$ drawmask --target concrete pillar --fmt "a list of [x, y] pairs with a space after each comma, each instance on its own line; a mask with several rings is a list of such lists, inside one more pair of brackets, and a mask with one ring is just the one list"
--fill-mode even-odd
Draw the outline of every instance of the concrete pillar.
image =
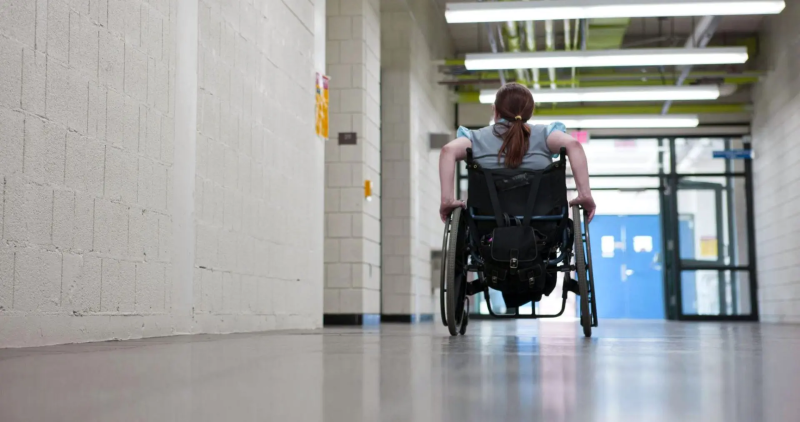
[[760, 35], [759, 68], [769, 70], [753, 89], [752, 143], [755, 155], [753, 166], [753, 208], [757, 262], [758, 301], [760, 320], [765, 322], [800, 323], [800, 298], [797, 294], [800, 282], [796, 269], [800, 263], [798, 258], [800, 223], [797, 212], [800, 207], [800, 196], [796, 194], [796, 187], [800, 181], [800, 151], [797, 147], [796, 135], [800, 127], [800, 121], [797, 117], [800, 112], [800, 61], [797, 56], [800, 49], [800, 35], [795, 28], [800, 16], [800, 2], [790, 1], [781, 14], [764, 18]]
[[439, 76], [434, 61], [451, 56], [453, 51], [447, 26], [440, 11], [430, 2], [411, 0], [383, 0], [381, 9], [383, 90], [382, 99], [383, 135], [382, 139], [383, 193], [382, 236], [383, 246], [382, 320], [408, 322], [430, 318], [438, 305], [438, 297], [434, 294], [439, 280], [432, 280], [431, 252], [441, 248], [442, 225], [438, 218], [439, 191], [438, 172], [438, 150], [431, 150], [429, 141], [431, 133], [447, 133], [454, 135], [454, 110], [446, 88], [437, 84]]
[[[327, 0], [327, 36], [326, 55], [327, 71], [330, 77], [330, 140], [326, 143], [325, 232], [325, 281], [324, 304], [325, 322], [330, 323], [361, 323], [366, 315], [380, 314], [380, 205], [380, 20], [378, 0]], [[357, 140], [356, 145], [339, 145], [338, 134], [356, 132]], [[364, 193], [364, 181], [370, 181], [373, 187], [372, 198], [367, 202]]]

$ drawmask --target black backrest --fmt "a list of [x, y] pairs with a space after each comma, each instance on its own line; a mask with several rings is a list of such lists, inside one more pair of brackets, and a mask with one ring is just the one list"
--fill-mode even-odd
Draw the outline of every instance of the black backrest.
[[[545, 169], [540, 171], [535, 171], [523, 169], [490, 169], [495, 184], [502, 213], [512, 216], [522, 216], [526, 214], [525, 208], [530, 190], [530, 178], [541, 178], [537, 195], [532, 212], [532, 216], [558, 215], [567, 204], [566, 169], [565, 154], [562, 150], [561, 159], [555, 162]], [[468, 158], [467, 163], [469, 187], [468, 194], [468, 206], [473, 207], [478, 215], [494, 215], [486, 178], [483, 168], [471, 159], [471, 151], [468, 150]]]

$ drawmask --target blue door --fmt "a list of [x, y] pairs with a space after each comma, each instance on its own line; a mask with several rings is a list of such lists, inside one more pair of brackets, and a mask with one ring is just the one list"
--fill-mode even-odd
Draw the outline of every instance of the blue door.
[[596, 290], [598, 297], [597, 309], [599, 318], [652, 319], [661, 319], [665, 318], [662, 270], [660, 259], [661, 237], [659, 215], [632, 215], [624, 216], [600, 215], [591, 223], [592, 241], [592, 250]]

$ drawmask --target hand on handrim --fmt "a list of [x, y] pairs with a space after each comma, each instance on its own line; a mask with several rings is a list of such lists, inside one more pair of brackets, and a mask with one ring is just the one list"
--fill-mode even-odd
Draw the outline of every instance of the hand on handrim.
[[446, 199], [441, 202], [439, 210], [441, 221], [445, 223], [447, 219], [452, 210], [459, 207], [466, 209], [466, 204], [463, 200], [450, 199]]
[[582, 207], [585, 211], [587, 224], [591, 222], [595, 214], [596, 209], [596, 205], [591, 195], [583, 195], [579, 194], [578, 196], [569, 202], [570, 206], [578, 205]]

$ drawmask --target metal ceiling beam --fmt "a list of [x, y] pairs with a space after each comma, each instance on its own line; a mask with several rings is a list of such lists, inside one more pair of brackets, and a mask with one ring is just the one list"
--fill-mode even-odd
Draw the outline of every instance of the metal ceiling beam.
[[[684, 47], [688, 49], [699, 48], [704, 48], [713, 36], [721, 20], [721, 16], [704, 16], [694, 29], [692, 35], [686, 42]], [[682, 66], [680, 75], [676, 81], [677, 86], [682, 85], [687, 78], [693, 66]], [[673, 101], [666, 101], [662, 107], [661, 114], [664, 115], [668, 113]]]

